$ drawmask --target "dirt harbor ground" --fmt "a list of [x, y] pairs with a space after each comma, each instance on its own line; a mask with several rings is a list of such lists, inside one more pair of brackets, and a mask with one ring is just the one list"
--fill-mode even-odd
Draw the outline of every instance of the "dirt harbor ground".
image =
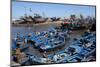
[[64, 21], [52, 21], [54, 22], [50, 21], [47, 21], [43, 23], [31, 24], [12, 24], [12, 26], [17, 27], [26, 27], [31, 26], [29, 27], [36, 26], [42, 26], [40, 25], [44, 26], [42, 25], [48, 25], [46, 26], [51, 25], [53, 25], [51, 24], [58, 26]]
[[[44, 23], [36, 24], [31, 27], [19, 26], [12, 26], [11, 31], [11, 35], [12, 33], [11, 38], [13, 39], [15, 36], [17, 32], [19, 32], [24, 35], [25, 35], [31, 32], [36, 31], [46, 31], [50, 28], [58, 26], [60, 26], [62, 21], [57, 21], [59, 22], [48, 22]], [[87, 31], [85, 30], [80, 30], [76, 31], [73, 31], [70, 35], [70, 39], [69, 39], [66, 41], [65, 46], [60, 49], [57, 49], [54, 51], [47, 52], [47, 56], [49, 54], [54, 54], [52, 53], [57, 52], [65, 49], [66, 48], [72, 43], [73, 39], [73, 38], [77, 38], [81, 37], [82, 34], [83, 36], [84, 31]], [[43, 56], [43, 53], [39, 51], [39, 50], [32, 47], [31, 48], [27, 48], [29, 49], [24, 52], [29, 52], [33, 54], [33, 55], [42, 56]]]

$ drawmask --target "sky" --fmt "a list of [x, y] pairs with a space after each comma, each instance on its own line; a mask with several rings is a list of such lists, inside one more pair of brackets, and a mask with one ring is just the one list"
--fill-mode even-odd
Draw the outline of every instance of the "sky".
[[25, 15], [26, 12], [28, 16], [29, 15], [33, 16], [35, 12], [36, 13], [37, 13], [41, 15], [41, 16], [50, 17], [67, 17], [67, 18], [72, 14], [74, 14], [78, 16], [81, 14], [85, 17], [87, 16], [91, 16], [95, 17], [95, 7], [93, 6], [89, 6], [77, 5], [65, 4], [61, 4], [47, 3], [41, 3], [37, 2], [39, 3], [33, 2], [25, 2], [17, 1], [13, 1], [12, 4], [12, 19], [19, 19], [20, 17]]

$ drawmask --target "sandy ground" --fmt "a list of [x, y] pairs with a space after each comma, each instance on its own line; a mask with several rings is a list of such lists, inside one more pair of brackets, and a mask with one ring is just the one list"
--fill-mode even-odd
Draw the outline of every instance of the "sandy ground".
[[35, 24], [36, 26], [41, 25], [47, 25], [54, 24], [55, 26], [55, 23], [58, 27], [62, 22], [63, 21], [55, 21], [57, 22], [53, 21], [55, 22], [47, 22], [43, 23]]
[[63, 22], [62, 21], [58, 21], [50, 22], [52, 21], [47, 21], [47, 22], [35, 24], [12, 24], [12, 26], [19, 27], [26, 27], [30, 26], [30, 27], [35, 26], [48, 25], [52, 24], [56, 25], [54, 24], [59, 25]]

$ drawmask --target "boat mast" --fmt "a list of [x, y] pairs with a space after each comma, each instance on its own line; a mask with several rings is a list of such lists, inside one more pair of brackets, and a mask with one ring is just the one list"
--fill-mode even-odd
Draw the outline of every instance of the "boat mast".
[[30, 15], [31, 17], [32, 15], [31, 16], [32, 9], [31, 8], [29, 9]]
[[45, 18], [45, 14], [46, 13], [42, 12], [43, 16], [43, 18]]
[[24, 13], [25, 17], [27, 16], [26, 7], [24, 7], [25, 11], [25, 15]]

